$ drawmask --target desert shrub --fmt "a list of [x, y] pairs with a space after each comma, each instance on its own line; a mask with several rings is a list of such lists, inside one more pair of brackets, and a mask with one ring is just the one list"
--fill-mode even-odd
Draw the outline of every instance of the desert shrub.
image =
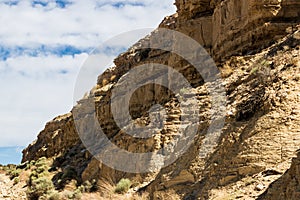
[[39, 178], [46, 177], [50, 174], [49, 173], [48, 171], [43, 171], [39, 173], [38, 173], [36, 169], [34, 169], [29, 176], [29, 179], [27, 181], [27, 185], [30, 185], [28, 186], [32, 185], [33, 181]]
[[44, 165], [40, 166], [35, 169], [36, 172], [40, 174], [44, 172], [48, 171], [48, 166]]
[[47, 166], [47, 159], [44, 157], [42, 157], [38, 159], [34, 164], [37, 168], [43, 166]]
[[2, 166], [1, 169], [2, 170], [6, 172], [10, 169], [9, 168], [8, 166]]
[[92, 192], [97, 190], [97, 182], [94, 178], [90, 183], [90, 181], [86, 181], [80, 186], [77, 188], [82, 192]]
[[79, 185], [81, 186], [78, 186], [77, 190], [78, 190], [83, 193], [84, 191], [85, 193], [85, 187], [83, 185]]
[[116, 193], [126, 193], [130, 188], [132, 184], [130, 180], [128, 179], [121, 179], [117, 184], [114, 191]]
[[24, 169], [24, 170], [28, 170], [31, 169], [32, 166], [31, 163], [27, 163], [25, 168]]
[[250, 74], [256, 74], [259, 69], [257, 68], [259, 67], [253, 67], [250, 72]]
[[30, 161], [25, 161], [27, 162], [23, 163], [16, 168], [20, 168], [26, 170], [32, 169], [30, 168], [35, 165], [35, 161], [33, 159], [32, 161], [28, 162]]
[[52, 191], [48, 192], [48, 194], [44, 194], [37, 199], [39, 200], [60, 200], [62, 199], [60, 194], [56, 191]]
[[27, 182], [28, 187], [26, 192], [29, 199], [34, 200], [38, 200], [49, 199], [53, 194], [55, 197], [55, 191], [54, 186], [52, 182], [49, 178], [49, 174], [48, 169], [47, 162], [46, 158], [43, 157], [34, 163], [35, 167], [32, 171]]
[[75, 168], [70, 166], [66, 166], [62, 171], [63, 172], [55, 173], [57, 174], [53, 177], [53, 181], [55, 185], [56, 189], [63, 189], [65, 185], [69, 183], [72, 180], [74, 180], [78, 182], [79, 176]]
[[85, 181], [82, 185], [78, 186], [76, 190], [74, 192], [69, 194], [68, 197], [70, 199], [81, 199], [82, 193], [90, 192], [95, 191], [96, 191], [97, 188], [96, 183], [97, 183], [96, 180], [92, 180], [91, 182], [89, 181]]
[[181, 96], [182, 94], [182, 96], [189, 93], [189, 89], [187, 88], [181, 88], [179, 92]]
[[78, 200], [81, 199], [82, 195], [82, 192], [78, 189], [77, 188], [74, 192], [69, 194], [68, 197], [70, 199], [74, 199]]
[[261, 60], [257, 62], [252, 68], [250, 72], [250, 74], [254, 74], [256, 75], [260, 74], [261, 75], [266, 76], [270, 74], [270, 70], [271, 62], [270, 62], [266, 60]]
[[84, 186], [84, 190], [86, 190], [83, 192], [91, 192], [92, 188], [93, 188], [93, 184], [89, 181], [85, 181], [83, 185]]
[[51, 200], [60, 200], [61, 199], [60, 194], [56, 191], [53, 192], [48, 195], [48, 199]]
[[35, 165], [36, 161], [35, 160], [31, 160], [29, 164], [32, 166]]
[[22, 171], [21, 169], [12, 169], [8, 171], [7, 174], [7, 176], [8, 174], [11, 180], [17, 177], [19, 177], [19, 176]]
[[13, 180], [14, 184], [18, 184], [20, 182], [20, 178], [19, 177], [15, 177]]
[[97, 184], [97, 188], [98, 187], [101, 194], [101, 196], [103, 196], [105, 198], [111, 199], [111, 196], [116, 195], [114, 194], [115, 192], [115, 184], [113, 180], [109, 178], [107, 179], [101, 179], [99, 180], [99, 184]]
[[27, 196], [28, 194], [29, 199], [36, 200], [34, 199], [39, 199], [39, 197], [46, 195], [44, 194], [49, 194], [54, 190], [54, 186], [51, 180], [50, 180], [46, 177], [42, 177], [40, 178], [34, 179], [31, 184], [33, 184], [28, 188], [27, 192]]

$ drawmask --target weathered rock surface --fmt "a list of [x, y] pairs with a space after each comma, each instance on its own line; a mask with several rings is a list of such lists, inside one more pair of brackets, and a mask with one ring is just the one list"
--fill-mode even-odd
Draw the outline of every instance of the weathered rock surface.
[[0, 172], [0, 199], [3, 200], [23, 200], [27, 199], [25, 191], [26, 191], [26, 184], [20, 183], [15, 184], [14, 182], [10, 180], [10, 179], [6, 174], [5, 176], [5, 172], [1, 171]]
[[193, 38], [203, 45], [217, 60], [224, 60], [232, 55], [247, 54], [252, 54], [257, 51], [268, 46], [273, 43], [278, 39], [286, 35], [286, 29], [299, 23], [300, 2], [296, 0], [264, 0], [262, 1], [254, 0], [189, 0], [177, 0], [175, 3], [178, 9], [178, 13], [173, 16], [166, 18], [161, 27], [171, 28], [185, 33]]
[[[44, 130], [38, 135], [38, 139], [26, 148], [23, 152], [23, 161], [30, 160], [35, 160], [41, 157], [51, 157], [56, 156], [60, 153], [66, 149], [70, 148], [78, 143], [79, 138], [76, 132], [73, 120], [71, 113], [56, 117], [51, 121], [47, 123]], [[30, 153], [34, 151], [34, 154]]]
[[[151, 35], [141, 40], [126, 52], [115, 59], [115, 67], [106, 70], [98, 79], [97, 84], [88, 96], [79, 101], [70, 114], [58, 117], [46, 124], [45, 128], [39, 135], [37, 140], [23, 151], [23, 161], [35, 160], [43, 156], [54, 159], [53, 169], [62, 170], [72, 167], [77, 172], [77, 181], [110, 179], [116, 181], [126, 177], [139, 183], [138, 190], [149, 192], [152, 199], [158, 199], [156, 194], [172, 189], [183, 199], [217, 199], [220, 189], [234, 192], [232, 198], [256, 199], [279, 174], [270, 177], [262, 175], [273, 170], [282, 173], [289, 168], [291, 160], [300, 145], [300, 97], [299, 76], [300, 38], [299, 34], [300, 10], [300, 1], [296, 0], [269, 1], [203, 0], [177, 0], [175, 4], [178, 9], [177, 13], [164, 19], [160, 27], [176, 30], [186, 34], [201, 43], [216, 60], [222, 75], [227, 98], [226, 123], [216, 150], [203, 159], [202, 154], [203, 133], [209, 127], [211, 119], [211, 100], [207, 90], [208, 85], [190, 64], [177, 55], [159, 50], [137, 49], [140, 45], [149, 42]], [[153, 62], [171, 66], [182, 74], [190, 81], [199, 103], [194, 109], [199, 109], [200, 127], [194, 143], [176, 162], [155, 173], [139, 174], [125, 173], [109, 168], [92, 157], [80, 141], [73, 120], [80, 120], [82, 130], [88, 132], [93, 125], [87, 120], [95, 114], [106, 136], [116, 145], [131, 152], [139, 152], [158, 151], [161, 147], [170, 143], [176, 135], [181, 117], [177, 96], [161, 86], [151, 84], [136, 90], [131, 99], [130, 113], [137, 124], [147, 125], [150, 117], [147, 112], [153, 105], [159, 103], [165, 108], [167, 115], [167, 122], [162, 130], [157, 131], [153, 137], [142, 141], [124, 134], [116, 124], [112, 115], [111, 100], [111, 89], [124, 83], [118, 81], [131, 69], [138, 65]], [[96, 114], [94, 112], [90, 102], [95, 102]], [[81, 115], [72, 115], [79, 109]], [[157, 109], [155, 114], [159, 115], [162, 109]]]
[[298, 151], [297, 157], [293, 158], [291, 166], [289, 170], [281, 177], [270, 185], [267, 191], [258, 198], [261, 199], [271, 200], [287, 199], [295, 199], [295, 200], [300, 198], [300, 183], [299, 185], [300, 179], [300, 155]]

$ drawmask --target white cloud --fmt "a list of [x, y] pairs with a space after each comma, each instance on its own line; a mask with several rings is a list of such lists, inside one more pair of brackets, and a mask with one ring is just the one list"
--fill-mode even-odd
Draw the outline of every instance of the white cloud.
[[[45, 123], [57, 115], [68, 112], [72, 108], [74, 86], [77, 75], [83, 62], [87, 57], [86, 50], [96, 47], [104, 41], [120, 33], [141, 28], [156, 27], [163, 17], [176, 11], [171, 1], [143, 0], [74, 0], [64, 8], [60, 6], [53, 0], [42, 0], [47, 6], [37, 5], [33, 6], [30, 0], [0, 1], [0, 89], [1, 93], [0, 108], [0, 146], [25, 146], [34, 139]], [[58, 52], [50, 51], [45, 54], [40, 47], [50, 48], [63, 47], [67, 45], [84, 51], [70, 55], [63, 55], [65, 51]], [[6, 50], [10, 52], [5, 60], [1, 55]], [[31, 52], [42, 51], [37, 53]]]
[[[104, 0], [100, 1], [84, 0], [73, 1], [73, 3], [64, 9], [54, 7], [52, 3], [46, 7], [39, 6], [33, 8], [29, 0], [21, 0], [17, 6], [10, 6], [3, 3], [0, 6], [0, 11], [1, 15], [0, 19], [1, 29], [0, 33], [1, 43], [8, 45], [18, 45], [22, 46], [37, 43], [42, 43], [47, 45], [60, 44], [67, 44], [79, 47], [89, 47], [101, 42], [118, 33], [140, 28], [156, 27], [161, 20], [163, 16], [173, 13], [175, 9], [171, 6], [172, 2], [152, 0], [128, 1], [113, 1]], [[119, 8], [112, 6], [118, 2], [123, 2], [124, 6]], [[138, 6], [141, 4], [145, 6]]]
[[[24, 146], [33, 140], [38, 132], [42, 129], [45, 123], [57, 115], [68, 111], [71, 109], [73, 102], [72, 100], [75, 81], [80, 67], [82, 63], [87, 56], [85, 53], [74, 57], [70, 56], [58, 57], [54, 56], [40, 57], [33, 57], [24, 56], [0, 62], [0, 66], [6, 65], [10, 70], [1, 73], [0, 78], [1, 103], [0, 104], [0, 125], [1, 129], [0, 142], [0, 146]], [[68, 73], [62, 73], [61, 70], [66, 70]]]

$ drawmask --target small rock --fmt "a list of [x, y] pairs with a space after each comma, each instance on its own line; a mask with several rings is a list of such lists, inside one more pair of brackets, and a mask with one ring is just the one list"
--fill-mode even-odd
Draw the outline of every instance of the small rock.
[[258, 184], [255, 188], [255, 190], [260, 191], [261, 191], [266, 187], [262, 184]]

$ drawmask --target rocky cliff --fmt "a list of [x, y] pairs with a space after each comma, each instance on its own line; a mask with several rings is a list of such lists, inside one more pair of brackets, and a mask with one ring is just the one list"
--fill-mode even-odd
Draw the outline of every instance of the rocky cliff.
[[300, 164], [299, 160], [300, 156], [298, 151], [297, 156], [297, 157], [292, 159], [292, 164], [289, 170], [287, 170], [285, 174], [270, 185], [267, 191], [260, 196], [259, 199], [299, 199], [300, 197], [300, 187], [299, 183], [300, 173], [299, 175], [300, 169]]
[[[211, 121], [210, 109], [212, 105], [208, 90], [209, 85], [190, 63], [173, 53], [150, 49], [139, 49], [138, 47], [150, 41], [154, 33], [143, 39], [114, 60], [115, 66], [105, 71], [98, 79], [97, 84], [86, 97], [79, 101], [70, 113], [56, 118], [46, 124], [45, 129], [39, 134], [38, 139], [23, 150], [23, 162], [45, 157], [53, 161], [51, 170], [58, 173], [53, 182], [57, 185], [64, 171], [71, 169], [76, 175], [72, 177], [79, 183], [88, 180], [97, 180], [99, 185], [107, 179], [115, 183], [122, 178], [128, 178], [136, 183], [135, 191], [149, 193], [149, 199], [166, 199], [170, 194], [179, 199], [255, 199], [265, 191], [272, 182], [280, 177], [290, 166], [291, 160], [300, 145], [300, 105], [299, 69], [300, 43], [300, 0], [268, 0], [261, 1], [247, 0], [176, 0], [177, 13], [164, 19], [160, 27], [178, 31], [190, 36], [200, 43], [215, 60], [220, 71], [227, 98], [225, 122], [216, 150], [203, 159], [201, 154], [204, 137], [203, 133], [209, 128]], [[127, 173], [110, 168], [91, 156], [82, 143], [77, 134], [74, 120], [82, 120], [82, 129], [88, 130], [91, 124], [85, 123], [85, 119], [93, 116], [89, 102], [94, 102], [98, 120], [107, 137], [115, 144], [131, 152], [139, 152], [158, 151], [162, 147], [172, 142], [178, 129], [178, 122], [182, 118], [176, 95], [168, 92], [166, 88], [156, 85], [148, 85], [135, 91], [131, 100], [130, 113], [136, 122], [146, 125], [151, 117], [146, 113], [153, 105], [159, 103], [167, 110], [168, 117], [164, 128], [156, 133], [153, 137], [146, 140], [135, 139], [123, 133], [114, 121], [110, 104], [113, 88], [124, 83], [119, 81], [130, 70], [144, 63], [158, 63], [173, 67], [186, 77], [193, 87], [198, 103], [193, 109], [198, 109], [200, 122], [197, 135], [192, 146], [178, 159], [172, 164], [158, 171], [139, 174]], [[281, 189], [285, 198], [293, 199], [298, 194], [290, 190], [295, 190], [298, 183], [296, 177], [292, 184], [282, 188], [276, 182], [270, 186]], [[270, 188], [263, 198], [270, 199], [283, 199]], [[295, 159], [295, 163], [287, 173], [297, 175], [297, 163]], [[288, 180], [286, 173], [278, 182]], [[83, 111], [78, 115], [72, 115], [79, 109]], [[159, 108], [155, 114], [161, 113]]]
[[177, 0], [175, 3], [178, 9], [177, 14], [167, 18], [165, 22], [161, 26], [178, 30], [192, 37], [204, 46], [217, 59], [224, 60], [232, 55], [251, 54], [260, 49], [268, 46], [286, 34], [286, 28], [291, 27], [299, 22], [299, 1], [295, 0], [279, 0], [261, 1], [251, 0], [247, 1], [239, 0], [191, 0], [187, 1], [183, 0]]

